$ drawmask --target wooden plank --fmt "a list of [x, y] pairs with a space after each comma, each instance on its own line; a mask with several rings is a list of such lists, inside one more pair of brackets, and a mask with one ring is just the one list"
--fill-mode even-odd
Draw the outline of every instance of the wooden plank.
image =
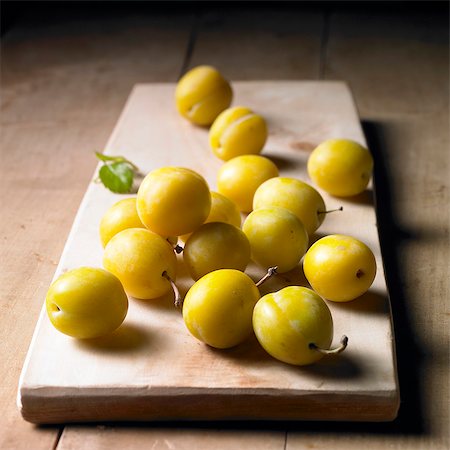
[[55, 427], [37, 428], [24, 421], [17, 409], [16, 401], [18, 380], [45, 293], [53, 275], [75, 214], [96, 164], [93, 151], [102, 149], [136, 79], [152, 81], [175, 81], [181, 68], [192, 23], [191, 14], [178, 19], [161, 19], [161, 15], [151, 16], [121, 16], [105, 14], [103, 24], [72, 15], [73, 9], [66, 16], [60, 13], [58, 19], [50, 15], [42, 22], [28, 18], [28, 23], [18, 22], [2, 38], [2, 85], [0, 202], [2, 210], [0, 225], [2, 269], [0, 273], [1, 320], [0, 333], [0, 376], [2, 380], [0, 391], [0, 406], [2, 413], [0, 424], [0, 448], [16, 450], [32, 446], [35, 450], [55, 448], [60, 431]]
[[171, 428], [121, 427], [102, 426], [90, 427], [70, 426], [64, 434], [57, 449], [64, 450], [81, 450], [85, 449], [108, 450], [111, 446], [125, 450], [138, 450], [142, 449], [163, 450], [168, 449], [187, 450], [191, 449], [206, 450], [234, 450], [238, 448], [257, 448], [263, 450], [280, 450], [284, 448], [286, 432], [282, 431], [246, 430], [235, 430], [200, 428], [195, 429], [185, 428]]
[[[60, 334], [52, 328], [43, 310], [23, 373], [20, 388], [22, 413], [27, 420], [42, 423], [69, 421], [109, 420], [271, 418], [389, 421], [394, 418], [398, 405], [398, 397], [389, 304], [383, 272], [373, 205], [370, 194], [359, 201], [339, 200], [345, 212], [328, 217], [319, 233], [348, 233], [365, 241], [375, 252], [379, 269], [372, 289], [354, 304], [329, 304], [335, 320], [336, 340], [345, 332], [352, 343], [344, 357], [325, 360], [315, 366], [301, 369], [282, 364], [269, 357], [251, 340], [244, 345], [224, 352], [214, 351], [199, 343], [188, 334], [177, 311], [172, 308], [169, 297], [157, 302], [131, 301], [128, 320], [111, 339], [92, 344], [79, 342]], [[269, 123], [270, 135], [265, 153], [278, 163], [283, 175], [305, 177], [305, 163], [310, 149], [324, 139], [334, 136], [345, 136], [365, 143], [349, 90], [342, 82], [236, 82], [234, 86], [238, 103], [248, 104], [265, 113]], [[126, 153], [144, 172], [165, 165], [180, 165], [196, 169], [214, 186], [216, 173], [220, 163], [207, 148], [207, 131], [190, 125], [175, 113], [173, 102], [174, 84], [136, 85], [107, 147], [109, 154]], [[105, 209], [119, 198], [96, 184], [91, 184], [84, 199], [56, 273], [82, 265], [101, 266], [102, 249], [97, 236], [98, 223]], [[280, 288], [288, 283], [283, 276], [265, 285], [263, 292]], [[178, 282], [183, 293], [193, 282], [181, 271]], [[305, 282], [299, 270], [288, 276], [295, 285]], [[256, 280], [263, 271], [253, 266], [249, 272]], [[336, 206], [337, 200], [324, 195], [329, 207]]]
[[375, 432], [368, 432], [364, 433], [359, 430], [350, 431], [344, 428], [340, 433], [337, 429], [330, 432], [300, 433], [302, 432], [289, 433], [286, 450], [301, 450], [307, 448], [346, 450], [359, 450], [364, 445], [373, 450], [384, 450], [387, 448], [395, 450], [418, 448], [422, 449], [445, 450], [449, 447], [442, 443], [437, 443], [431, 444], [429, 440], [425, 438], [412, 435], [406, 435], [383, 433], [383, 431]]

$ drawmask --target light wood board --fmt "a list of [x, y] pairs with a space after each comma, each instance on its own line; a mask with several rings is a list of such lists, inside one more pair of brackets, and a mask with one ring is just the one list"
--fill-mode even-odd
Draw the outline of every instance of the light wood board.
[[[372, 193], [370, 189], [357, 199], [343, 200], [323, 195], [329, 208], [344, 205], [344, 211], [327, 217], [317, 236], [332, 233], [350, 234], [366, 242], [375, 253], [378, 265], [377, 277], [369, 292], [349, 304], [329, 304], [335, 322], [335, 343], [344, 332], [349, 338], [349, 348], [339, 357], [325, 359], [313, 366], [302, 368], [285, 365], [266, 355], [253, 338], [233, 350], [215, 351], [195, 340], [184, 327], [180, 313], [172, 307], [170, 296], [152, 302], [130, 299], [130, 308], [125, 323], [112, 336], [92, 342], [78, 341], [57, 333], [42, 310], [20, 380], [18, 403], [24, 418], [35, 423], [52, 423], [76, 421], [193, 419], [297, 419], [374, 421], [391, 420], [396, 416], [399, 400], [390, 306], [383, 271]], [[365, 143], [351, 95], [346, 85], [338, 82], [238, 82], [233, 84], [236, 104], [248, 105], [265, 116], [269, 122], [270, 135], [264, 153], [276, 162], [282, 175], [307, 179], [305, 164], [310, 151], [322, 140], [333, 137], [346, 137]], [[173, 103], [174, 84], [148, 84], [135, 87], [106, 148], [106, 153], [126, 155], [145, 172], [164, 165], [186, 166], [201, 172], [214, 190], [216, 173], [221, 164], [208, 149], [206, 130], [191, 125], [177, 115]], [[82, 265], [101, 266], [102, 249], [98, 236], [98, 224], [105, 210], [121, 197], [92, 182], [88, 189], [76, 218], [55, 276], [65, 271]], [[306, 284], [300, 269], [272, 280], [261, 289], [262, 294], [289, 284]], [[183, 294], [192, 283], [181, 264], [178, 281]], [[248, 272], [255, 280], [264, 272], [252, 265]]]

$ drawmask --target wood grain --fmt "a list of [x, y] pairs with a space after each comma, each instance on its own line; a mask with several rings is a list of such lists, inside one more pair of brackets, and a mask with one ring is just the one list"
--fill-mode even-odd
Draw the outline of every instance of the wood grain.
[[[372, 288], [353, 304], [329, 304], [334, 319], [337, 341], [343, 333], [349, 336], [351, 344], [343, 357], [326, 359], [314, 366], [302, 369], [281, 364], [266, 355], [253, 339], [244, 345], [221, 352], [202, 345], [189, 335], [178, 312], [171, 305], [172, 294], [158, 301], [131, 301], [126, 323], [112, 337], [95, 342], [80, 342], [60, 334], [54, 329], [43, 310], [26, 362], [20, 385], [20, 400], [24, 419], [39, 423], [81, 421], [193, 419], [305, 419], [373, 421], [393, 420], [399, 407], [389, 301], [383, 274], [372, 194], [370, 190], [355, 199], [335, 199], [322, 192], [328, 206], [343, 205], [344, 212], [328, 216], [320, 230], [319, 234], [344, 233], [357, 237], [369, 245], [375, 253], [379, 269]], [[279, 165], [281, 175], [306, 179], [306, 163], [310, 150], [325, 138], [344, 136], [365, 143], [350, 93], [344, 84], [320, 82], [235, 82], [234, 86], [236, 102], [251, 105], [264, 112], [270, 127], [265, 153]], [[186, 166], [200, 172], [214, 189], [217, 171], [222, 163], [209, 151], [207, 130], [191, 126], [176, 113], [173, 103], [174, 84], [148, 84], [135, 87], [106, 148], [106, 153], [114, 155], [122, 148], [128, 148], [126, 155], [146, 173], [155, 168], [170, 165]], [[79, 266], [100, 266], [103, 252], [98, 237], [98, 225], [105, 210], [120, 198], [97, 184], [90, 184], [80, 208], [57, 270], [56, 275]], [[273, 291], [290, 284], [305, 284], [300, 268], [263, 286], [262, 293]], [[182, 265], [181, 255], [177, 282], [184, 294], [193, 283]], [[256, 280], [263, 276], [264, 270], [253, 265], [247, 272]]]

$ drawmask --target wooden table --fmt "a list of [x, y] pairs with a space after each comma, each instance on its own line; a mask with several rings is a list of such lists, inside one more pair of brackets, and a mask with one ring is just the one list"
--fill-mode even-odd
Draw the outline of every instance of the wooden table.
[[[95, 9], [54, 3], [51, 9], [34, 6], [24, 14], [17, 5], [9, 19], [2, 44], [1, 188], [1, 344], [0, 449], [38, 449], [234, 448], [289, 449], [318, 448], [346, 449], [375, 448], [448, 449], [449, 396], [448, 387], [449, 270], [448, 99], [448, 8], [417, 6], [371, 7], [368, 12], [359, 6], [342, 8], [321, 6], [243, 7], [184, 6], [180, 8], [145, 5], [130, 7], [102, 3]], [[307, 423], [181, 423], [47, 427], [38, 428], [22, 420], [15, 404], [18, 378], [43, 300], [82, 196], [96, 166], [93, 151], [102, 149], [135, 82], [175, 81], [185, 68], [208, 62], [224, 71], [231, 80], [276, 79], [344, 79], [354, 91], [370, 146], [375, 156], [381, 238], [393, 306], [402, 404], [397, 421], [385, 424]]]

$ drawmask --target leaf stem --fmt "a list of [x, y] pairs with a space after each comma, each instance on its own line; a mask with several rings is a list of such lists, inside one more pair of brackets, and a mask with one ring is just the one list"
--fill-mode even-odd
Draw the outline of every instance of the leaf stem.
[[120, 162], [128, 164], [134, 171], [139, 172], [139, 168], [136, 165], [126, 158], [122, 156], [118, 156], [106, 155], [102, 153], [98, 152], [95, 152], [96, 157], [100, 160], [105, 163], [110, 162]]

